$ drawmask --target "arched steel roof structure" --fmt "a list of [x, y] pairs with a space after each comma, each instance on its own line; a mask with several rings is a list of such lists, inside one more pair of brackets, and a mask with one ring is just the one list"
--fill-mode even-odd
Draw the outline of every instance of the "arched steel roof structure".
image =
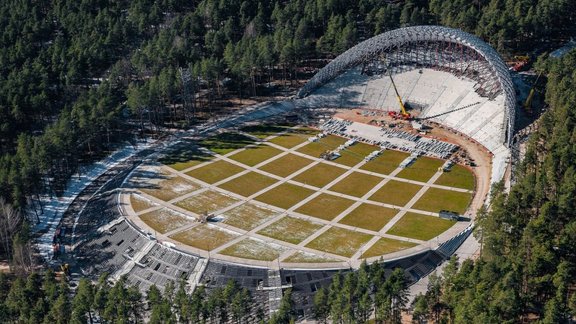
[[297, 97], [301, 98], [305, 97], [318, 88], [348, 70], [361, 65], [365, 67], [372, 62], [384, 59], [387, 68], [391, 68], [393, 73], [403, 70], [427, 67], [469, 77], [477, 82], [476, 90], [480, 95], [493, 99], [503, 93], [505, 97], [505, 121], [506, 128], [502, 135], [504, 144], [509, 146], [514, 129], [515, 107], [515, 90], [507, 67], [497, 52], [489, 45], [477, 37], [461, 30], [439, 26], [412, 26], [398, 29], [381, 34], [360, 43], [344, 52], [324, 67], [298, 91]]

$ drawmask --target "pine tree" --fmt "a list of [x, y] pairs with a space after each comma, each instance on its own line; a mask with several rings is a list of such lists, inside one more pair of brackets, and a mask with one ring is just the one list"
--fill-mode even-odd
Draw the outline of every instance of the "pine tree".
[[92, 306], [94, 302], [94, 288], [90, 282], [86, 279], [82, 278], [79, 282], [74, 298], [72, 302], [72, 313], [71, 318], [72, 322], [78, 324], [87, 322], [92, 323]]
[[317, 290], [314, 296], [314, 310], [315, 318], [321, 323], [325, 323], [329, 315], [330, 310], [330, 306], [327, 293], [326, 293], [326, 288], [322, 287]]
[[277, 312], [273, 314], [270, 320], [269, 324], [286, 324], [294, 322], [294, 318], [292, 312], [293, 303], [292, 298], [292, 292], [291, 287], [285, 291], [281, 300], [280, 305]]

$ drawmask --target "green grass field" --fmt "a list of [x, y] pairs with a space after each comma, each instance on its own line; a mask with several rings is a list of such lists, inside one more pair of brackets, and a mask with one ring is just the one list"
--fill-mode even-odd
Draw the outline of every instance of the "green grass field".
[[284, 217], [263, 229], [258, 232], [259, 234], [294, 244], [298, 244], [324, 226], [321, 224], [315, 223], [302, 219], [291, 217]]
[[435, 184], [453, 187], [471, 190], [474, 190], [475, 186], [475, 179], [474, 174], [470, 170], [463, 166], [459, 165], [454, 165], [449, 172], [443, 172], [441, 176], [436, 180]]
[[402, 170], [397, 176], [399, 177], [417, 181], [426, 182], [437, 172], [439, 167], [440, 167], [444, 164], [444, 160], [435, 159], [427, 157], [418, 157], [414, 163], [408, 167]]
[[249, 238], [247, 238], [239, 242], [226, 248], [219, 252], [220, 254], [250, 259], [265, 261], [271, 261], [277, 259], [281, 253], [287, 250], [285, 247]]
[[303, 135], [304, 134], [284, 133], [286, 134], [281, 134], [274, 138], [269, 141], [271, 143], [287, 148], [291, 148], [300, 144], [306, 141], [309, 136]]
[[238, 200], [215, 191], [209, 190], [203, 192], [199, 194], [177, 202], [176, 201], [175, 205], [200, 215], [206, 212], [210, 213], [221, 209], [231, 205], [239, 201]]
[[453, 226], [457, 222], [447, 220], [432, 216], [429, 216], [408, 212], [385, 234], [387, 234], [423, 240], [427, 241], [439, 235]]
[[222, 133], [215, 136], [210, 137], [202, 141], [200, 145], [218, 154], [224, 155], [233, 151], [254, 143], [252, 139], [244, 135], [236, 133]]
[[376, 243], [372, 245], [369, 249], [362, 254], [361, 258], [369, 258], [383, 255], [395, 252], [413, 247], [417, 245], [417, 244], [409, 242], [402, 241], [386, 238], [380, 238]]
[[181, 214], [166, 208], [163, 208], [146, 213], [140, 215], [141, 220], [156, 231], [163, 234], [178, 228], [192, 223], [193, 221]]
[[348, 166], [353, 166], [363, 161], [365, 157], [374, 151], [379, 149], [378, 147], [370, 145], [363, 143], [357, 143], [344, 150], [340, 151], [341, 156], [332, 162], [334, 162]]
[[249, 166], [254, 166], [279, 154], [281, 151], [268, 145], [263, 144], [253, 147], [248, 147], [244, 150], [237, 153], [228, 157], [233, 160], [234, 160]]
[[190, 143], [187, 143], [186, 146], [179, 147], [162, 158], [158, 161], [178, 171], [181, 171], [186, 169], [200, 164], [209, 161], [214, 157], [201, 151]]
[[269, 219], [277, 215], [275, 211], [250, 203], [246, 203], [227, 211], [223, 215], [225, 218], [224, 223], [247, 231], [251, 230], [256, 227], [265, 222]]
[[256, 200], [272, 205], [282, 208], [287, 209], [311, 195], [313, 192], [312, 190], [299, 186], [287, 183], [284, 183], [266, 192], [255, 198]]
[[392, 150], [385, 150], [381, 155], [363, 165], [361, 169], [373, 172], [387, 175], [394, 171], [405, 158], [409, 156], [408, 153]]
[[239, 235], [232, 232], [220, 229], [213, 225], [207, 224], [202, 224], [187, 230], [179, 232], [171, 236], [171, 238], [184, 244], [204, 250], [209, 251], [215, 249], [239, 236]]
[[380, 202], [397, 206], [404, 206], [408, 201], [412, 199], [415, 194], [422, 188], [421, 186], [405, 182], [390, 180], [381, 188], [377, 191], [369, 198], [370, 200]]
[[472, 194], [468, 193], [452, 191], [435, 188], [429, 188], [419, 200], [415, 204], [412, 208], [439, 213], [440, 210], [448, 210], [456, 212], [460, 214], [464, 214], [472, 198]]
[[339, 262], [340, 260], [316, 254], [300, 251], [298, 251], [284, 259], [282, 262], [291, 263], [320, 263], [335, 262]]
[[349, 207], [355, 202], [352, 200], [328, 194], [323, 193], [312, 200], [296, 209], [296, 212], [312, 216], [329, 221], [333, 219]]
[[374, 231], [378, 231], [388, 223], [399, 211], [392, 209], [370, 204], [363, 203], [343, 218], [339, 223]]
[[165, 201], [168, 201], [180, 196], [191, 192], [200, 188], [199, 184], [189, 181], [181, 177], [174, 176], [161, 181], [156, 184], [152, 184], [147, 188], [140, 188], [139, 190], [145, 193]]
[[300, 152], [317, 158], [324, 152], [328, 150], [333, 150], [340, 145], [346, 143], [347, 139], [339, 137], [333, 135], [329, 135], [316, 142], [311, 142], [297, 150]]
[[306, 247], [313, 249], [330, 253], [347, 257], [350, 257], [367, 242], [372, 238], [372, 236], [364, 233], [350, 231], [342, 228], [332, 227], [310, 242]]
[[288, 127], [283, 126], [262, 124], [264, 125], [256, 125], [246, 126], [240, 129], [241, 131], [247, 133], [260, 139], [263, 139], [272, 135], [285, 131]]
[[327, 164], [323, 163], [317, 164], [293, 178], [292, 180], [309, 185], [321, 188], [328, 184], [341, 175], [347, 171], [342, 168]]
[[274, 138], [269, 141], [270, 142], [283, 147], [287, 148], [291, 148], [300, 144], [307, 141], [308, 138], [315, 135], [320, 133], [316, 130], [305, 128], [301, 128], [299, 129], [293, 129], [287, 133], [281, 134]]
[[[192, 142], [180, 143], [159, 161], [172, 168], [181, 171], [196, 167], [185, 174], [200, 181], [194, 182], [151, 164], [134, 177], [135, 189], [159, 199], [168, 201], [202, 188], [201, 181], [210, 184], [222, 182], [218, 186], [231, 194], [249, 197], [277, 183], [275, 176], [285, 178], [312, 164], [310, 168], [290, 180], [322, 189], [346, 172], [348, 168], [362, 162], [365, 156], [380, 148], [363, 143], [357, 143], [340, 152], [342, 156], [334, 161], [317, 163], [311, 158], [293, 153], [286, 154], [272, 161], [268, 161], [284, 151], [252, 138], [263, 139], [286, 132], [268, 141], [286, 149], [305, 143], [298, 151], [311, 157], [319, 157], [321, 153], [334, 149], [346, 142], [346, 138], [330, 135], [315, 142], [308, 142], [307, 138], [320, 132], [306, 128], [297, 129], [272, 125], [256, 125], [242, 128], [249, 136], [231, 132], [217, 135], [201, 141], [200, 145], [218, 154], [232, 154], [227, 157], [242, 164], [237, 165], [204, 153]], [[258, 195], [253, 201], [245, 202], [215, 190], [208, 190], [173, 204], [195, 214], [212, 213], [235, 204], [240, 205], [222, 213], [222, 225], [209, 223], [196, 226], [193, 219], [168, 208], [161, 208], [138, 216], [158, 233], [177, 232], [172, 238], [184, 244], [204, 250], [213, 250], [237, 238], [245, 231], [250, 231], [267, 222], [266, 226], [258, 230], [258, 234], [278, 240], [276, 244], [255, 238], [246, 238], [222, 250], [219, 254], [264, 261], [276, 260], [284, 251], [294, 251], [289, 247], [280, 245], [280, 241], [297, 245], [325, 226], [320, 220], [331, 221], [354, 204], [354, 200], [339, 195], [362, 197], [386, 178], [354, 171], [327, 189], [338, 194], [323, 193], [293, 211], [319, 219], [280, 215], [273, 207], [265, 208], [260, 202], [287, 210], [316, 192], [296, 184], [285, 182]], [[339, 258], [322, 255], [326, 253], [349, 257], [362, 250], [362, 258], [371, 258], [410, 248], [418, 244], [382, 237], [366, 251], [361, 247], [374, 236], [357, 231], [361, 229], [380, 232], [400, 210], [363, 202], [340, 220], [339, 224], [355, 227], [356, 231], [333, 226], [305, 246], [319, 252], [295, 251], [282, 262], [304, 263], [341, 262]], [[449, 229], [455, 222], [416, 213], [406, 213], [386, 234], [422, 240], [429, 240]], [[412, 208], [435, 213], [444, 209], [464, 214], [473, 194], [433, 188], [429, 188]], [[403, 207], [422, 189], [421, 185], [390, 179], [385, 185], [368, 198], [375, 202]], [[401, 171], [397, 177], [423, 182], [428, 181], [445, 161], [420, 156], [414, 164]], [[379, 157], [362, 165], [361, 169], [381, 174], [391, 174], [409, 154], [386, 149]], [[475, 181], [473, 173], [463, 166], [455, 165], [450, 172], [445, 172], [436, 180], [435, 184], [464, 189], [474, 190]], [[157, 206], [144, 195], [132, 194], [129, 199], [133, 209], [138, 212]], [[233, 179], [228, 178], [260, 164], [259, 169], [271, 175], [251, 171]], [[228, 224], [231, 230], [223, 229]]]
[[131, 194], [130, 197], [130, 204], [135, 212], [137, 213], [141, 211], [145, 210], [149, 208], [156, 207], [157, 205], [150, 201], [140, 196], [135, 194]]
[[261, 190], [277, 182], [277, 180], [267, 176], [261, 174], [256, 172], [250, 172], [219, 185], [219, 187], [225, 190], [230, 191], [243, 196], [248, 197]]
[[288, 154], [283, 156], [260, 167], [261, 170], [277, 175], [281, 177], [286, 177], [291, 174], [299, 170], [312, 162], [312, 160], [299, 156], [292, 154]]
[[357, 172], [353, 172], [337, 183], [328, 189], [329, 190], [353, 196], [357, 197], [361, 197], [369, 191], [377, 184], [383, 180], [382, 178], [370, 175]]
[[245, 170], [238, 166], [223, 160], [219, 160], [188, 172], [186, 174], [194, 178], [198, 179], [207, 183], [212, 184], [227, 178]]

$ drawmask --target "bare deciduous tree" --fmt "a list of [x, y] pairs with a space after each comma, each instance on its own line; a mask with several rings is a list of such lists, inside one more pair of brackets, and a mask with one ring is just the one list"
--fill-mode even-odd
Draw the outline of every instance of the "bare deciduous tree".
[[[22, 224], [24, 220], [21, 212], [8, 203], [2, 198], [0, 198], [0, 257], [5, 256], [9, 263], [12, 269], [17, 268], [25, 272], [31, 270], [33, 263], [31, 244], [28, 239], [27, 234], [23, 233]], [[23, 227], [27, 229], [27, 225]]]

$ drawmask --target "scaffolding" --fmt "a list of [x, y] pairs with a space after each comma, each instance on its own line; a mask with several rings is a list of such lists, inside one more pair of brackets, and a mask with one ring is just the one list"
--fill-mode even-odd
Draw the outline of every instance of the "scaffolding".
[[379, 35], [362, 42], [349, 49], [328, 64], [300, 89], [297, 95], [300, 99], [305, 97], [321, 86], [348, 70], [361, 65], [363, 73], [374, 74], [390, 73], [395, 74], [417, 69], [429, 68], [450, 73], [459, 77], [463, 77], [476, 81], [475, 90], [480, 96], [493, 100], [501, 94], [505, 95], [505, 119], [506, 128], [501, 135], [503, 143], [509, 147], [514, 128], [515, 108], [515, 93], [512, 81], [507, 67], [495, 50], [477, 37], [460, 30], [439, 26], [414, 26], [394, 30]]

